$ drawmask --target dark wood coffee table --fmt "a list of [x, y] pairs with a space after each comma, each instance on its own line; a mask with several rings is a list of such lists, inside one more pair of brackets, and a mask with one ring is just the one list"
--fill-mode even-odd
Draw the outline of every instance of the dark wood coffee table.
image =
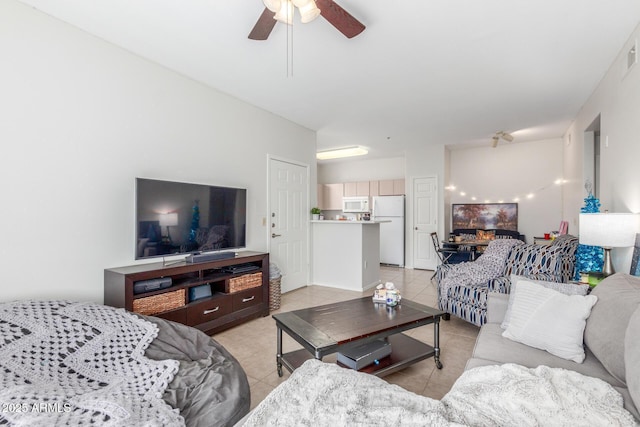
[[[388, 339], [392, 347], [392, 354], [380, 360], [378, 364], [369, 365], [361, 370], [378, 376], [386, 375], [433, 356], [437, 369], [442, 369], [439, 344], [439, 319], [446, 313], [437, 309], [404, 299], [394, 308], [382, 303], [373, 303], [370, 296], [357, 299], [319, 306], [273, 315], [277, 328], [277, 368], [279, 377], [283, 375], [283, 365], [291, 372], [313, 356], [320, 361], [324, 356], [382, 338]], [[434, 343], [433, 347], [406, 335], [401, 332], [429, 324], [434, 324]], [[282, 334], [283, 330], [305, 348], [284, 354], [282, 347]]]

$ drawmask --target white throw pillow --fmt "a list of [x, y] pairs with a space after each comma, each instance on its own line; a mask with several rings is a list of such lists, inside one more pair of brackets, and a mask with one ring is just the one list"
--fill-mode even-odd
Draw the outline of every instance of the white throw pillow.
[[584, 284], [562, 283], [552, 282], [532, 279], [522, 276], [513, 274], [510, 276], [511, 288], [507, 309], [501, 326], [502, 329], [507, 329], [511, 316], [511, 309], [513, 302], [514, 291], [518, 283], [523, 282], [531, 283], [555, 290], [566, 295], [586, 295], [589, 290], [589, 285]]
[[583, 337], [586, 321], [590, 314], [592, 306], [598, 301], [596, 296], [565, 295], [555, 290], [546, 288], [532, 283], [519, 282], [515, 290], [510, 323], [501, 336], [548, 352], [556, 356], [579, 363], [583, 363], [585, 356], [583, 342]]

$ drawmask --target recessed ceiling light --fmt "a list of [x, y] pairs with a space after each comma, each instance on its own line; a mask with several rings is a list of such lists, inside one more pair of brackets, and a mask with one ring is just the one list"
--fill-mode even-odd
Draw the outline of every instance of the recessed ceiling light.
[[323, 160], [334, 159], [364, 155], [368, 154], [368, 150], [361, 146], [349, 146], [336, 149], [317, 152], [316, 159]]

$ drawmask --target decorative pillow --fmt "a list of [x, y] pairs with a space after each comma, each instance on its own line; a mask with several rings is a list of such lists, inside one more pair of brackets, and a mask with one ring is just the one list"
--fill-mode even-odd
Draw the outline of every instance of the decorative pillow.
[[502, 329], [507, 329], [510, 321], [511, 313], [514, 297], [514, 290], [517, 284], [523, 282], [532, 283], [546, 288], [553, 289], [565, 295], [587, 295], [589, 289], [589, 285], [565, 283], [561, 283], [538, 280], [534, 280], [529, 278], [513, 274], [510, 277], [511, 286], [507, 310], [501, 325]]
[[583, 363], [585, 356], [583, 342], [583, 337], [586, 321], [590, 314], [593, 306], [597, 301], [597, 297], [593, 296], [565, 295], [557, 291], [540, 286], [533, 283], [521, 282], [516, 286], [509, 325], [501, 336], [535, 348], [544, 350], [556, 356], [579, 363]]
[[626, 366], [626, 375], [628, 390], [635, 404], [636, 408], [640, 411], [640, 341], [638, 338], [638, 331], [640, 331], [640, 305], [630, 317], [628, 326], [626, 330], [625, 339], [625, 345], [624, 358]]
[[476, 239], [479, 240], [494, 240], [495, 238], [495, 231], [477, 230], [476, 233]]
[[[624, 346], [625, 332], [629, 324], [629, 320], [632, 315], [640, 306], [640, 277], [636, 277], [623, 273], [617, 273], [606, 278], [595, 287], [591, 294], [597, 296], [599, 303], [593, 310], [586, 328], [584, 340], [587, 346], [611, 375], [625, 383], [629, 377], [625, 367], [629, 366], [624, 357], [625, 350]], [[640, 334], [636, 332], [636, 340]]]

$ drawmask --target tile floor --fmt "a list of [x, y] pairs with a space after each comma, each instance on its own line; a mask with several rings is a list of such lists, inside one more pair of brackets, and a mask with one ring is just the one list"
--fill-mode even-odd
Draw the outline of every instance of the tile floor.
[[[463, 371], [467, 360], [471, 355], [479, 328], [452, 316], [450, 321], [441, 321], [440, 336], [442, 370], [436, 369], [433, 359], [427, 359], [383, 378], [390, 383], [395, 384], [418, 394], [437, 399], [447, 393], [455, 381]], [[275, 322], [270, 316], [257, 319], [215, 335], [214, 338], [228, 349], [238, 360], [246, 372], [251, 389], [252, 409], [272, 390], [289, 376], [289, 372], [283, 367], [284, 376], [279, 378], [276, 371], [276, 331]], [[411, 270], [394, 267], [381, 267], [380, 277], [382, 282], [392, 281], [400, 291], [403, 297], [430, 306], [436, 306], [436, 289], [430, 278], [433, 272], [426, 270]], [[309, 286], [282, 295], [281, 308], [271, 314], [283, 312], [355, 298], [366, 295], [372, 295], [373, 290], [362, 293], [317, 286]], [[433, 327], [429, 325], [408, 331], [412, 337], [433, 345]], [[283, 351], [288, 352], [302, 347], [285, 334], [283, 336]], [[323, 359], [327, 361], [336, 361], [334, 356]]]

